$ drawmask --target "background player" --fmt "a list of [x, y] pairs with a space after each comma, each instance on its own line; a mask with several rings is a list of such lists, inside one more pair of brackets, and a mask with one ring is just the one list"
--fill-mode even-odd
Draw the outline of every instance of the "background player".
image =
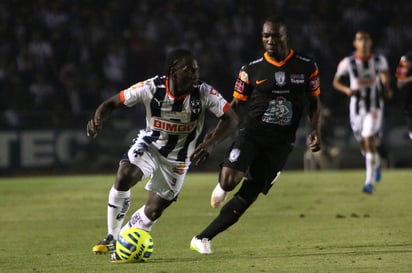
[[[167, 60], [167, 76], [156, 76], [131, 86], [103, 102], [97, 109], [93, 118], [87, 123], [87, 134], [95, 138], [102, 127], [103, 120], [109, 116], [113, 110], [133, 106], [138, 103], [144, 103], [146, 110], [146, 128], [141, 130], [128, 151], [120, 161], [114, 184], [109, 192], [107, 212], [107, 236], [92, 248], [94, 253], [113, 253], [112, 258], [116, 261], [115, 243], [130, 205], [131, 187], [145, 178], [150, 177], [145, 187], [149, 192], [146, 203], [133, 214], [130, 220], [123, 228], [135, 227], [150, 231], [153, 225], [163, 212], [178, 196], [183, 184], [186, 173], [192, 160], [197, 164], [206, 159], [216, 144], [228, 135], [237, 125], [237, 118], [230, 105], [213, 87], [199, 80], [199, 67], [197, 61], [190, 51], [179, 49], [170, 53]], [[202, 130], [206, 111], [211, 111], [220, 121], [214, 131], [208, 135], [207, 139], [195, 149], [195, 145]]]
[[[382, 128], [384, 109], [383, 91], [387, 98], [391, 98], [393, 93], [390, 84], [390, 79], [388, 65], [386, 58], [382, 55], [372, 53], [372, 40], [370, 34], [364, 31], [357, 31], [353, 43], [355, 50], [353, 54], [340, 61], [335, 75], [333, 81], [334, 88], [350, 97], [350, 123], [356, 140], [360, 143], [362, 153], [365, 157], [366, 175], [365, 182], [362, 191], [371, 194], [374, 188], [375, 182], [380, 180], [380, 156], [378, 152], [378, 144]], [[349, 76], [349, 85], [342, 81], [342, 76]]]
[[[287, 25], [282, 18], [270, 17], [263, 23], [262, 40], [265, 51], [262, 57], [243, 66], [240, 71], [234, 87], [233, 99], [231, 105], [237, 114], [245, 113], [238, 135], [224, 160], [219, 177], [219, 182], [212, 193], [211, 202], [212, 207], [219, 207], [224, 201], [227, 195], [246, 177], [239, 190], [230, 201], [222, 207], [219, 215], [200, 233], [192, 238], [190, 248], [202, 254], [212, 253], [211, 246], [211, 240], [218, 234], [237, 222], [241, 216], [257, 198], [260, 193], [267, 194], [282, 170], [293, 147], [298, 126], [305, 108], [309, 105], [309, 116], [311, 124], [311, 131], [308, 138], [308, 145], [312, 151], [319, 151], [319, 121], [320, 105], [319, 100], [320, 88], [319, 71], [317, 65], [311, 58], [301, 55], [288, 47]], [[242, 111], [246, 105], [249, 105], [246, 111]]]
[[412, 53], [409, 53], [402, 56], [397, 67], [396, 71], [395, 76], [397, 80], [397, 87], [405, 92], [405, 96], [403, 108], [403, 114], [407, 117], [408, 132], [408, 136], [412, 141]]

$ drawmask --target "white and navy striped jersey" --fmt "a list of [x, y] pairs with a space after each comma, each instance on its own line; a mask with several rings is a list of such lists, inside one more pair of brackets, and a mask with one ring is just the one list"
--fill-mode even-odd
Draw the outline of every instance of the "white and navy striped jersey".
[[204, 82], [200, 82], [193, 92], [177, 98], [172, 95], [168, 87], [168, 80], [166, 76], [156, 76], [147, 80], [135, 84], [120, 92], [120, 97], [122, 101], [126, 106], [131, 107], [138, 103], [143, 103], [146, 111], [146, 129], [139, 132], [139, 138], [144, 140], [146, 144], [151, 146], [158, 150], [161, 155], [169, 159], [183, 162], [188, 161], [195, 148], [196, 143], [203, 127], [205, 116], [205, 110], [208, 110], [219, 119], [231, 105], [213, 87]]
[[357, 114], [361, 111], [368, 113], [377, 109], [383, 109], [383, 86], [380, 79], [380, 73], [383, 72], [388, 71], [388, 63], [386, 59], [383, 55], [372, 55], [367, 60], [363, 60], [357, 57], [355, 53], [352, 55], [344, 58], [339, 64], [337, 70], [337, 76], [349, 76], [350, 86], [351, 90], [359, 90], [358, 93], [350, 98], [350, 108], [353, 114]]

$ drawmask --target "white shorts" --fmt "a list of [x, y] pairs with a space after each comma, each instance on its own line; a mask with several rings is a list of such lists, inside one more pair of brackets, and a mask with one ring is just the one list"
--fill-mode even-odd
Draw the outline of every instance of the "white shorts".
[[357, 141], [359, 141], [363, 138], [380, 135], [382, 128], [382, 124], [383, 114], [381, 108], [372, 112], [366, 113], [364, 111], [360, 111], [359, 114], [351, 113], [350, 116], [350, 121], [352, 130]]
[[168, 159], [159, 154], [157, 150], [149, 146], [139, 139], [132, 145], [128, 151], [128, 158], [130, 162], [140, 168], [143, 173], [143, 179], [151, 177], [144, 188], [150, 191], [155, 192], [162, 198], [170, 201], [176, 198], [180, 192], [182, 188], [186, 174], [191, 163], [180, 162]]

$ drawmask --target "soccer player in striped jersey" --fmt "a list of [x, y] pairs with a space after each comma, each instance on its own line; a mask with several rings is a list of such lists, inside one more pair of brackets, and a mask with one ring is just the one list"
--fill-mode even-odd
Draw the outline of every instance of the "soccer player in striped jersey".
[[[120, 161], [114, 183], [109, 192], [107, 212], [107, 234], [105, 238], [93, 247], [93, 252], [97, 254], [112, 253], [112, 259], [116, 260], [115, 245], [118, 234], [124, 229], [134, 227], [149, 231], [165, 209], [176, 200], [183, 185], [185, 176], [192, 161], [197, 165], [207, 158], [217, 143], [223, 140], [236, 127], [238, 122], [237, 117], [230, 105], [221, 95], [218, 91], [208, 84], [199, 80], [199, 68], [197, 60], [190, 51], [183, 49], [176, 49], [169, 54], [166, 64], [166, 75], [153, 77], [144, 81], [139, 82], [113, 96], [100, 104], [91, 120], [87, 123], [87, 134], [95, 138], [102, 127], [102, 123], [115, 110], [133, 106], [139, 103], [145, 105], [146, 115], [146, 128], [142, 129], [134, 140], [130, 148]], [[130, 206], [130, 190], [136, 183], [150, 177], [145, 187], [149, 191], [146, 203], [133, 214], [127, 224], [123, 226], [124, 217]], [[199, 146], [195, 147], [203, 127], [206, 109], [215, 115], [220, 121], [217, 126]]]
[[398, 64], [396, 71], [395, 76], [397, 80], [397, 88], [401, 89], [405, 92], [405, 96], [404, 103], [402, 111], [405, 116], [406, 116], [408, 128], [408, 136], [412, 141], [412, 53], [409, 53], [402, 56]]
[[[362, 191], [369, 194], [373, 193], [375, 182], [380, 180], [380, 156], [378, 152], [378, 144], [382, 129], [383, 116], [384, 112], [384, 95], [388, 98], [392, 98], [392, 90], [390, 86], [390, 77], [387, 59], [382, 55], [372, 53], [372, 40], [370, 34], [365, 31], [357, 31], [353, 43], [355, 50], [353, 54], [342, 59], [339, 64], [333, 80], [333, 87], [337, 90], [345, 94], [350, 97], [350, 107], [349, 105], [350, 123], [356, 140], [360, 143], [362, 153], [365, 158], [366, 172], [366, 176]], [[343, 82], [342, 77], [349, 76], [349, 85]]]
[[239, 129], [239, 133], [224, 160], [219, 176], [219, 182], [211, 194], [211, 205], [216, 208], [222, 205], [229, 193], [242, 181], [239, 191], [222, 207], [218, 216], [200, 233], [191, 239], [190, 248], [202, 254], [212, 254], [211, 240], [216, 236], [237, 222], [244, 213], [256, 200], [260, 194], [267, 194], [279, 176], [293, 148], [297, 130], [305, 109], [309, 116], [311, 128], [307, 141], [309, 148], [314, 152], [320, 150], [319, 140], [320, 94], [320, 77], [318, 68], [314, 60], [295, 51], [288, 46], [287, 26], [283, 18], [275, 17], [270, 17], [265, 20], [262, 30], [262, 41], [265, 51], [263, 56], [242, 66], [235, 83], [231, 106], [239, 116], [244, 113], [242, 124]]

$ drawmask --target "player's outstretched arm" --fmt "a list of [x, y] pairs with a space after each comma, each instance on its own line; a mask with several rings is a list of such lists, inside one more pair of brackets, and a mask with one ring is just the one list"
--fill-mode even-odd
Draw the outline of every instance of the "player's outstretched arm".
[[100, 104], [96, 110], [93, 118], [88, 121], [87, 126], [87, 136], [92, 136], [90, 137], [96, 138], [98, 134], [98, 131], [101, 130], [103, 121], [108, 117], [109, 117], [112, 112], [117, 109], [123, 108], [125, 106], [124, 105], [121, 100], [119, 94], [117, 94], [104, 101]]
[[316, 152], [320, 150], [320, 136], [319, 134], [320, 118], [321, 113], [320, 108], [320, 101], [319, 96], [309, 97], [309, 116], [311, 127], [311, 131], [308, 136], [307, 140], [307, 144], [309, 148], [312, 152]]
[[205, 161], [212, 152], [215, 146], [222, 141], [231, 134], [238, 124], [238, 118], [232, 108], [229, 108], [219, 120], [214, 130], [206, 134], [204, 139], [202, 143], [198, 145], [191, 157], [191, 161], [195, 163], [195, 165], [199, 165], [201, 162]]
[[358, 90], [354, 90], [352, 89], [348, 86], [342, 83], [339, 76], [337, 75], [335, 75], [332, 85], [333, 85], [334, 89], [349, 96], [356, 95], [354, 94], [358, 93]]
[[390, 75], [388, 71], [384, 71], [380, 73], [380, 78], [384, 88], [384, 94], [385, 98], [390, 99], [392, 99], [393, 95], [393, 91], [391, 87], [391, 82]]

